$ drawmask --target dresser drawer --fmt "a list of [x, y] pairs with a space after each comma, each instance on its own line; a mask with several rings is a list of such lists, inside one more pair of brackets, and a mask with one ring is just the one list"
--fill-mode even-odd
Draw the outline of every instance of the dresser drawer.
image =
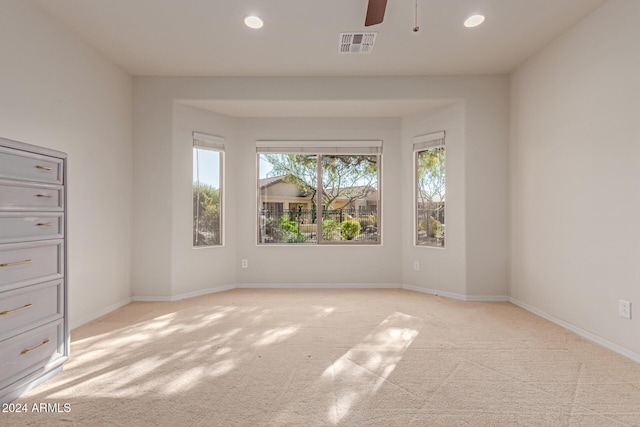
[[64, 275], [63, 266], [63, 240], [50, 240], [46, 241], [17, 244], [10, 244], [0, 245], [0, 291], [4, 287], [9, 287], [6, 285], [17, 284], [23, 286], [60, 278]]
[[63, 211], [63, 187], [59, 186], [52, 186], [38, 185], [15, 181], [0, 180], [0, 209], [11, 210], [36, 210]]
[[64, 314], [64, 292], [63, 279], [20, 288], [10, 291], [0, 293], [0, 341], [46, 323], [62, 318]]
[[37, 213], [4, 213], [0, 212], [0, 243], [8, 243], [29, 241], [36, 240], [59, 239], [63, 237], [64, 231], [64, 217], [62, 213], [47, 213], [43, 214]]
[[15, 150], [10, 148], [0, 147], [0, 178], [5, 178], [56, 184], [63, 184], [63, 160], [54, 157], [44, 156], [19, 150]]
[[0, 387], [5, 387], [36, 371], [42, 369], [64, 356], [63, 320], [59, 320], [0, 342], [3, 351], [0, 354]]

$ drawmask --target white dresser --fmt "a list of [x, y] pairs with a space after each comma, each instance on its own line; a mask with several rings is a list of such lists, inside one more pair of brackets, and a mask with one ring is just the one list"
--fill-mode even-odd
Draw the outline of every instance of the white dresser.
[[0, 138], [0, 403], [9, 402], [36, 385], [44, 381], [62, 370], [62, 364], [69, 356], [69, 340], [67, 310], [66, 247], [66, 154], [40, 147]]

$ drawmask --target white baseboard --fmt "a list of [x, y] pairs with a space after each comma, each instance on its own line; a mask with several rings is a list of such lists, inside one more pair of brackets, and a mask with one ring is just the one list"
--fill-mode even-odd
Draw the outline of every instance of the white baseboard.
[[131, 299], [136, 302], [173, 302], [189, 298], [215, 293], [236, 289], [236, 285], [223, 285], [225, 286], [214, 287], [186, 293], [179, 294], [171, 296], [135, 296]]
[[402, 289], [403, 285], [398, 283], [283, 283], [277, 284], [241, 284], [237, 286], [237, 288], [244, 289]]
[[586, 339], [602, 346], [634, 361], [640, 363], [640, 354], [626, 348], [615, 343], [560, 319], [534, 307], [518, 300], [514, 298], [509, 298], [509, 302], [562, 327]]
[[288, 284], [252, 284], [228, 285], [170, 296], [135, 296], [131, 299], [136, 302], [171, 302], [203, 295], [231, 290], [239, 288], [250, 289], [382, 289], [390, 288], [399, 289], [403, 288], [401, 284], [375, 283], [292, 283]]
[[169, 302], [173, 301], [171, 296], [135, 296], [131, 298], [133, 302]]
[[109, 306], [105, 307], [89, 316], [78, 321], [75, 320], [69, 323], [69, 328], [71, 331], [85, 324], [90, 322], [111, 312], [132, 302], [134, 300], [131, 298], [127, 298]]
[[494, 296], [490, 295], [467, 295], [426, 288], [405, 284], [401, 288], [418, 292], [430, 294], [436, 296], [441, 296], [458, 300], [468, 302], [509, 302], [509, 296], [497, 295]]
[[509, 297], [505, 295], [467, 295], [465, 301], [470, 302], [509, 302]]

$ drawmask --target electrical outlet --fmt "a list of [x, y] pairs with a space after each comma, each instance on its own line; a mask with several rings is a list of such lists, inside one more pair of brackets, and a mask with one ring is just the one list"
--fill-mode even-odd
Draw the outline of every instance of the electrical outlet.
[[413, 267], [415, 271], [419, 271], [420, 269], [420, 265], [419, 261], [414, 261], [414, 265]]
[[624, 318], [631, 319], [631, 302], [623, 300], [619, 300], [619, 315]]
[[245, 269], [249, 267], [248, 262], [248, 260], [246, 259], [242, 259], [241, 261], [241, 265], [243, 269]]

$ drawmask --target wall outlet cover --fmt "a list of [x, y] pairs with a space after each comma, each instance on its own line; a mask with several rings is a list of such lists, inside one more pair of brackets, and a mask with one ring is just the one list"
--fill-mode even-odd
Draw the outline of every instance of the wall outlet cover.
[[619, 300], [619, 315], [624, 318], [631, 319], [631, 302], [623, 300]]

